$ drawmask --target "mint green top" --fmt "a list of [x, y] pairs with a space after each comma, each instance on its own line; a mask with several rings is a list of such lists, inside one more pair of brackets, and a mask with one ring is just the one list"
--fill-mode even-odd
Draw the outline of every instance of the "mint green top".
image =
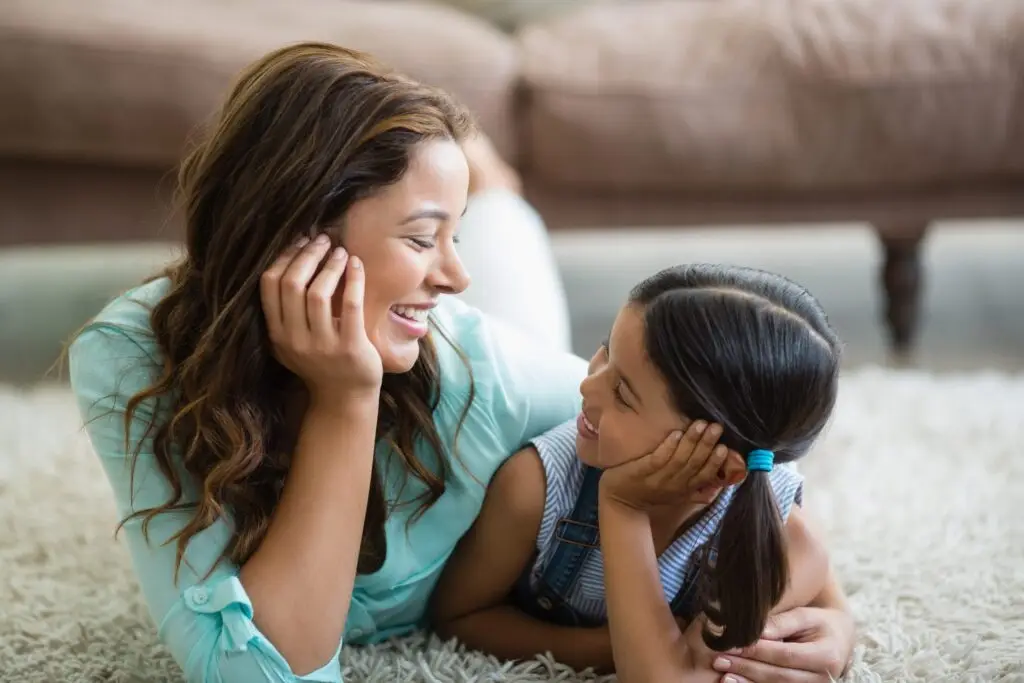
[[[387, 559], [376, 573], [357, 576], [344, 634], [346, 642], [357, 644], [379, 641], [423, 626], [428, 598], [451, 551], [479, 513], [485, 486], [503, 460], [532, 438], [572, 417], [579, 409], [579, 383], [586, 374], [586, 363], [577, 357], [539, 349], [514, 330], [449, 296], [434, 311], [435, 320], [464, 351], [472, 368], [476, 394], [458, 439], [459, 458], [448, 477], [446, 492], [406, 533], [408, 518], [416, 506], [402, 506], [387, 520]], [[222, 520], [191, 539], [176, 585], [173, 580], [175, 544], [162, 544], [189, 520], [188, 511], [160, 514], [150, 526], [148, 544], [136, 519], [123, 530], [146, 604], [158, 628], [159, 636], [192, 683], [246, 683], [308, 681], [341, 682], [343, 673], [337, 656], [318, 671], [299, 678], [253, 622], [253, 608], [238, 577], [239, 568], [223, 560], [206, 580], [201, 579], [230, 539], [229, 520]], [[129, 465], [124, 446], [124, 406], [132, 395], [151, 384], [162, 362], [149, 326], [149, 307], [165, 294], [169, 281], [158, 279], [117, 298], [104, 309], [70, 347], [70, 379], [93, 446], [112, 486], [120, 519], [134, 511], [157, 506], [169, 499], [170, 490], [151, 453], [144, 449], [138, 461], [133, 499]], [[442, 392], [434, 420], [441, 436], [449, 444], [469, 392], [470, 380], [462, 361], [445, 341], [437, 339]], [[399, 492], [397, 474], [384, 482], [385, 495], [392, 501]], [[402, 497], [415, 497], [422, 489], [413, 478]], [[146, 424], [141, 420], [131, 428], [137, 444]], [[389, 449], [381, 444], [374, 454], [380, 466]], [[194, 482], [185, 487], [187, 500], [197, 500]], [[148, 418], [154, 406], [144, 404], [139, 417]], [[433, 462], [427, 453], [421, 453], [424, 463]]]

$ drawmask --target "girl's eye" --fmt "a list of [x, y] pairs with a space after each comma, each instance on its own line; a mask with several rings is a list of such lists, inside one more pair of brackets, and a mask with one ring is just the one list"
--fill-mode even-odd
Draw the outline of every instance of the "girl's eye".
[[629, 406], [623, 397], [622, 392], [622, 383], [620, 382], [616, 384], [614, 391], [614, 395], [616, 402], [623, 406], [628, 408]]

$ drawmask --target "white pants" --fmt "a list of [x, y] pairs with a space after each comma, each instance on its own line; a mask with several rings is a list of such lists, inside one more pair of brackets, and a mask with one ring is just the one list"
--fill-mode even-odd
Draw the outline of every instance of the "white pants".
[[468, 289], [460, 296], [465, 302], [518, 328], [540, 343], [545, 343], [560, 351], [571, 351], [571, 333], [567, 299], [545, 224], [533, 209], [520, 195], [502, 190], [490, 190], [471, 197], [461, 224], [458, 252], [472, 280]]

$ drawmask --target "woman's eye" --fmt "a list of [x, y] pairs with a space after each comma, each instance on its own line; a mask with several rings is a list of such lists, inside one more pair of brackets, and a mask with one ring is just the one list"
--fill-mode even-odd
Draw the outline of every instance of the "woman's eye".
[[625, 407], [629, 407], [628, 404], [623, 397], [622, 390], [622, 386], [621, 382], [616, 384], [614, 391], [614, 395], [616, 402]]
[[432, 249], [435, 245], [433, 238], [409, 237], [408, 240], [417, 247], [421, 249]]

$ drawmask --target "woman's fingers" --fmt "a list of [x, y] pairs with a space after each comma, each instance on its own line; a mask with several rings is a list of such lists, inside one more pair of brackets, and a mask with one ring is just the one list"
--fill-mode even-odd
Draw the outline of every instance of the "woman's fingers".
[[731, 683], [730, 678], [738, 683], [745, 680], [760, 683], [826, 683], [830, 678], [825, 674], [815, 673], [799, 669], [787, 668], [756, 660], [733, 656], [716, 656], [713, 662], [713, 668], [720, 673], [724, 674], [721, 680]]
[[318, 237], [308, 244], [294, 257], [281, 278], [281, 300], [283, 325], [287, 334], [298, 334], [309, 330], [309, 323], [306, 310], [306, 300], [307, 288], [330, 245], [330, 238], [322, 232]]
[[296, 256], [308, 242], [308, 238], [303, 237], [284, 250], [265, 272], [261, 275], [260, 286], [261, 301], [271, 337], [274, 338], [280, 333], [283, 326], [283, 317], [281, 297], [281, 281], [284, 274]]
[[349, 254], [341, 247], [337, 247], [331, 252], [320, 271], [315, 277], [309, 287], [306, 296], [306, 314], [309, 321], [310, 329], [315, 337], [325, 340], [336, 338], [337, 330], [334, 321], [332, 302], [340, 281], [345, 272]]
[[363, 305], [365, 289], [365, 273], [362, 262], [358, 257], [353, 256], [349, 259], [345, 274], [344, 291], [342, 295], [342, 307], [340, 325], [340, 329], [343, 339], [351, 343], [358, 343], [365, 335], [365, 325], [363, 311]]

